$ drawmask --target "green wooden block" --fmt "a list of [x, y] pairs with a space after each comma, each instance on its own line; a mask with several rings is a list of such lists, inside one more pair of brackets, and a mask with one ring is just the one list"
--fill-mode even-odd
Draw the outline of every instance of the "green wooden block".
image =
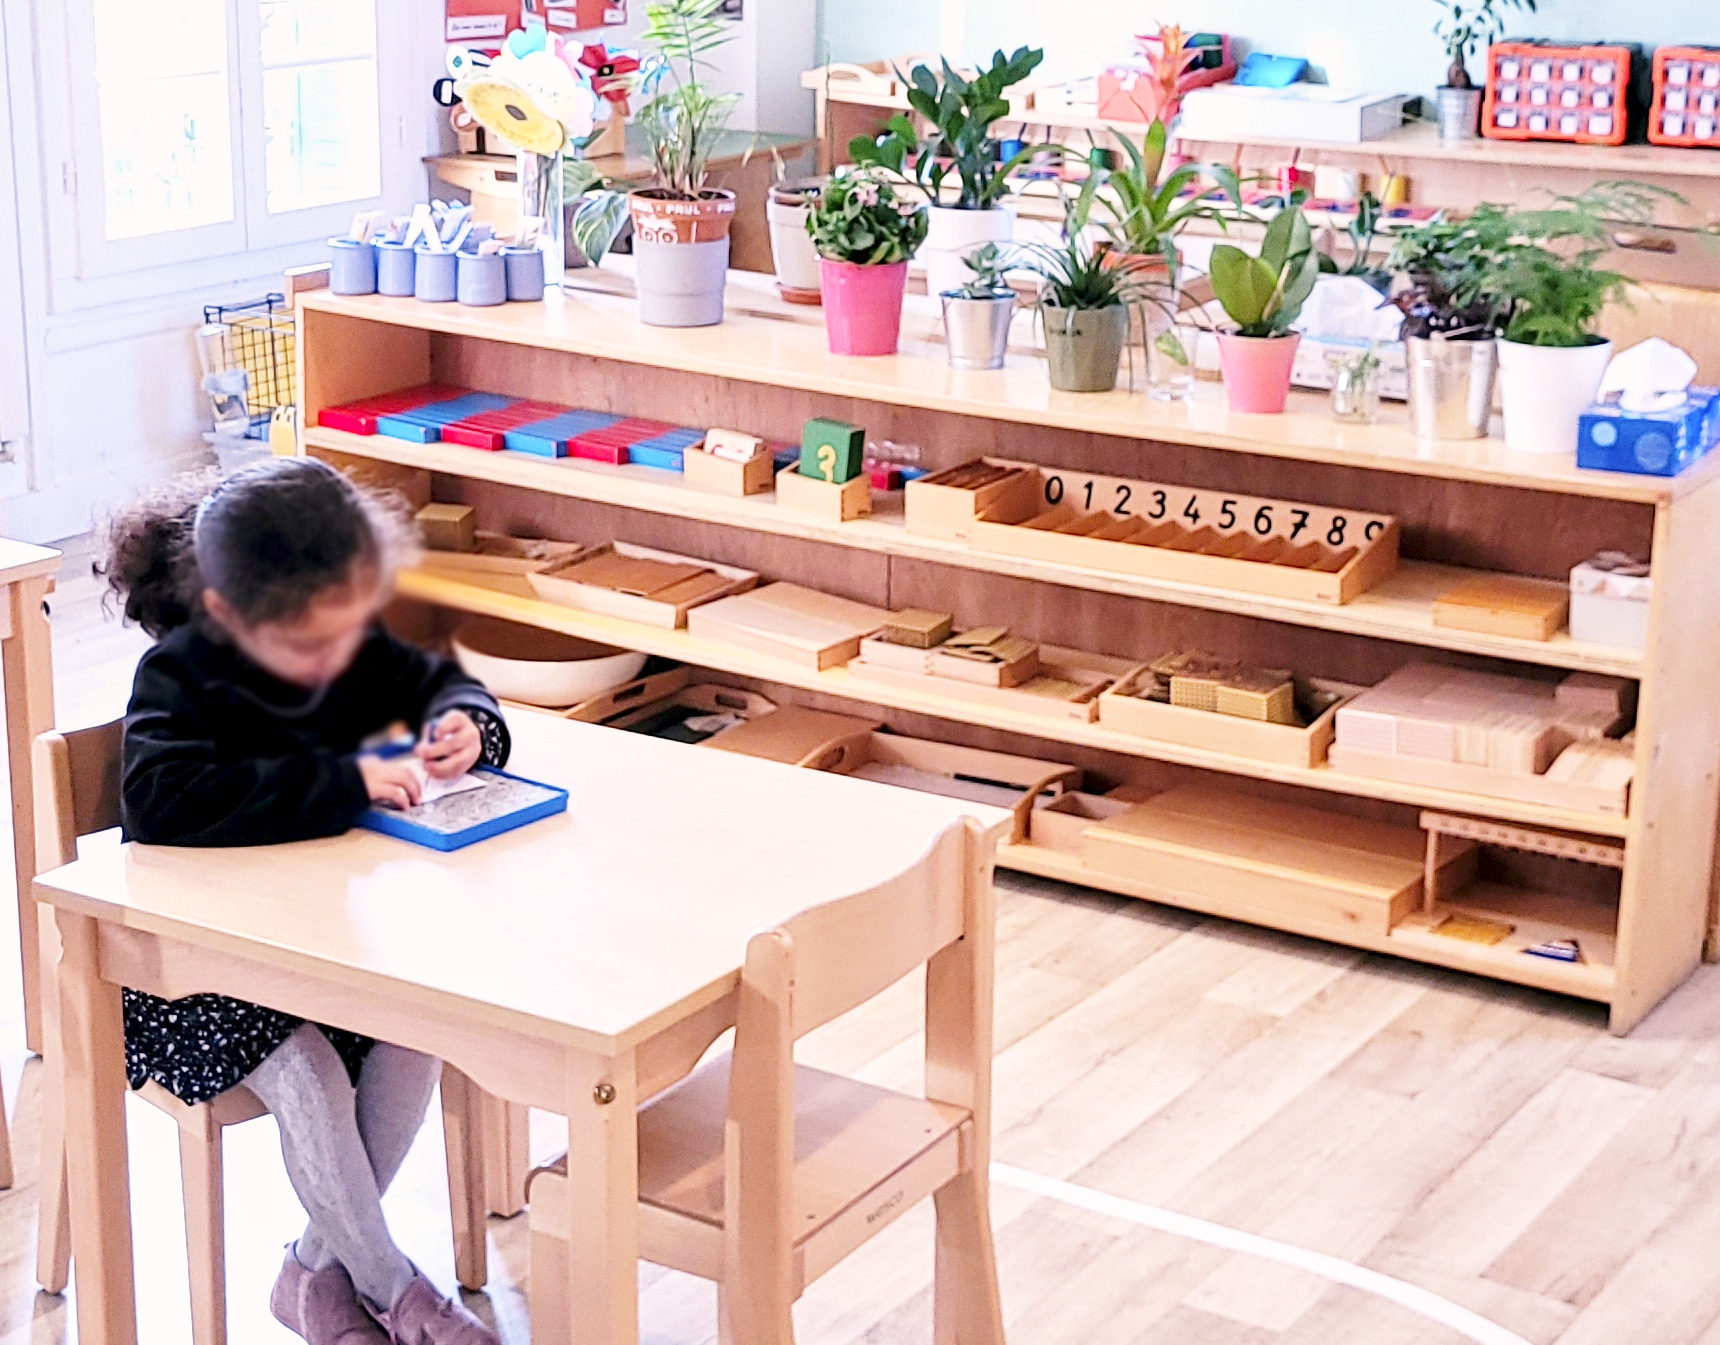
[[805, 425], [799, 468], [800, 474], [834, 484], [843, 484], [861, 475], [864, 469], [865, 431], [860, 427], [830, 419], [814, 418]]

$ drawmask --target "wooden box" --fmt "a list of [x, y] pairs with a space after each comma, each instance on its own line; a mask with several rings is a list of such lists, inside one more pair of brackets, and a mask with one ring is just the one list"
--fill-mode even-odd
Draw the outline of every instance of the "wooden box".
[[865, 432], [862, 427], [826, 418], [812, 418], [804, 427], [798, 470], [804, 476], [832, 484], [847, 483], [864, 474]]
[[841, 484], [834, 484], [801, 474], [799, 468], [790, 466], [776, 474], [776, 493], [779, 507], [816, 516], [828, 522], [846, 522], [871, 514], [871, 479], [863, 474]]
[[[1328, 752], [1329, 765], [1338, 770], [1414, 786], [1439, 788], [1545, 806], [1622, 817], [1628, 814], [1631, 769], [1628, 751], [1623, 748], [1619, 773], [1600, 775], [1595, 783], [1560, 777], [1557, 758], [1547, 773], [1537, 774], [1496, 769], [1489, 766], [1369, 752], [1334, 742]], [[1565, 749], [1580, 752], [1591, 745], [1576, 742]]]
[[1064, 564], [1313, 602], [1345, 604], [1394, 573], [1398, 561], [1398, 523], [1390, 516], [1150, 482], [1040, 469], [1040, 490], [1030, 499], [1015, 495], [986, 509], [968, 528], [974, 549]]
[[846, 663], [857, 655], [862, 640], [879, 630], [889, 618], [888, 611], [788, 583], [776, 583], [695, 608], [688, 616], [688, 630], [695, 636], [736, 644], [790, 660], [818, 671]]
[[473, 549], [466, 551], [426, 550], [419, 563], [423, 569], [455, 574], [527, 575], [565, 564], [588, 552], [590, 548], [580, 543], [515, 538], [495, 533], [480, 531], [475, 534]]
[[1568, 584], [1507, 576], [1490, 576], [1466, 582], [1440, 596], [1433, 605], [1433, 625], [1533, 641], [1549, 641], [1565, 624], [1571, 603]]
[[1126, 800], [1073, 791], [1064, 793], [1046, 805], [1032, 810], [1028, 821], [1027, 838], [1033, 845], [1078, 857], [1083, 851], [1086, 831], [1095, 824], [1115, 817], [1136, 805]]
[[[725, 730], [696, 743], [702, 746], [776, 712], [779, 706], [767, 698], [742, 689], [711, 683], [692, 683], [678, 687], [643, 704], [639, 699], [631, 700], [620, 714], [611, 714], [601, 721], [608, 727], [637, 732], [651, 732], [650, 725], [672, 711], [685, 711], [697, 715], [735, 715], [748, 722]], [[655, 736], [670, 736], [660, 732]]]
[[771, 453], [766, 449], [744, 462], [722, 457], [697, 448], [687, 448], [683, 454], [683, 476], [688, 485], [716, 493], [737, 496], [760, 494], [771, 490], [775, 465]]
[[470, 505], [431, 503], [420, 508], [415, 517], [427, 548], [434, 551], [453, 552], [467, 552], [472, 550], [475, 543], [475, 510]]
[[928, 671], [939, 677], [993, 687], [1018, 687], [1039, 674], [1040, 650], [1037, 644], [1023, 637], [1013, 636], [1003, 626], [965, 631], [929, 651]]
[[752, 589], [758, 581], [757, 572], [620, 542], [592, 549], [553, 569], [527, 575], [534, 592], [543, 600], [669, 629], [685, 626], [688, 612], [702, 604]]
[[1167, 891], [1175, 903], [1205, 910], [1216, 907], [1267, 923], [1279, 918], [1384, 936], [1422, 900], [1425, 842], [1419, 828], [1357, 819], [1347, 815], [1259, 798], [1231, 786], [1199, 784], [1176, 788], [1085, 829], [1082, 863], [1089, 869]]
[[855, 734], [866, 735], [882, 727], [879, 721], [788, 705], [708, 740], [704, 746], [792, 765], [810, 765], [813, 758], [826, 751], [831, 742], [844, 740]]
[[905, 491], [906, 528], [911, 532], [949, 538], [967, 538], [973, 521], [982, 513], [993, 508], [1028, 508], [1041, 494], [1039, 470], [1023, 464], [994, 459], [977, 459], [907, 483]]
[[857, 659], [848, 665], [853, 677], [1037, 717], [1090, 723], [1098, 716], [1100, 693], [1135, 667], [1129, 660], [1042, 645], [1039, 651], [1039, 673], [1017, 687], [987, 686]]
[[1047, 805], [1068, 790], [1080, 787], [1084, 775], [1080, 768], [1042, 760], [882, 732], [855, 732], [830, 738], [799, 763], [810, 768], [1016, 810], [1016, 836], [1026, 835], [1027, 819], [1036, 807]]
[[1102, 726], [1138, 736], [1292, 767], [1315, 767], [1323, 764], [1334, 739], [1337, 709], [1362, 688], [1315, 678], [1297, 682], [1298, 700], [1305, 703], [1311, 692], [1332, 700], [1307, 727], [1276, 724], [1187, 708], [1143, 698], [1133, 693], [1149, 672], [1141, 666], [1098, 697], [1098, 719]]

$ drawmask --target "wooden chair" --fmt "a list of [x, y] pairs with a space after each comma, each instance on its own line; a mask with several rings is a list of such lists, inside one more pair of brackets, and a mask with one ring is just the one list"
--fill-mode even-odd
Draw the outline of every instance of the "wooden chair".
[[[727, 1345], [793, 1345], [792, 1305], [810, 1283], [928, 1195], [936, 1201], [935, 1322], [939, 1345], [1002, 1345], [1003, 1335], [989, 1207], [990, 1087], [995, 932], [989, 856], [974, 823], [950, 828], [914, 869], [881, 887], [815, 908], [749, 942], [738, 1001], [734, 1047], [640, 1107], [638, 1121], [641, 1257], [718, 1283], [719, 1337]], [[927, 966], [925, 1098], [909, 1096], [794, 1064], [794, 1041], [876, 996], [923, 963]], [[572, 1220], [564, 1159], [534, 1172], [531, 1186], [532, 1338], [536, 1345], [567, 1345], [566, 1260]]]
[[[249, 1090], [239, 1086], [202, 1105], [188, 1105], [152, 1080], [139, 1093], [178, 1124], [192, 1313], [192, 1338], [196, 1345], [224, 1345], [226, 1336], [222, 1129], [265, 1115], [265, 1108]], [[47, 732], [36, 739], [34, 749], [38, 867], [43, 872], [75, 861], [78, 837], [120, 826], [120, 760], [122, 720], [81, 730]], [[71, 1253], [63, 1104], [57, 1072], [61, 1058], [60, 1013], [55, 975], [61, 949], [51, 908], [43, 907], [40, 922], [44, 1050], [37, 1280], [48, 1293], [61, 1293], [68, 1283]], [[484, 1162], [484, 1110], [489, 1098], [453, 1069], [444, 1068], [442, 1092], [457, 1275], [465, 1289], [481, 1289], [487, 1280]]]

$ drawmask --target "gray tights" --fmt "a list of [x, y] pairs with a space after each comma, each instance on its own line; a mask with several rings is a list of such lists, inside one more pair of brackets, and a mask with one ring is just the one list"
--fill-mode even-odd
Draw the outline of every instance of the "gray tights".
[[308, 1268], [317, 1271], [337, 1262], [346, 1269], [359, 1293], [378, 1310], [390, 1309], [416, 1276], [414, 1268], [392, 1240], [379, 1201], [401, 1166], [423, 1122], [440, 1069], [439, 1061], [419, 1053], [384, 1043], [377, 1043], [366, 1058], [356, 1090], [338, 1053], [316, 1026], [302, 1025], [244, 1081], [277, 1120], [286, 1168], [293, 1188], [310, 1216], [310, 1225], [296, 1245], [297, 1258]]

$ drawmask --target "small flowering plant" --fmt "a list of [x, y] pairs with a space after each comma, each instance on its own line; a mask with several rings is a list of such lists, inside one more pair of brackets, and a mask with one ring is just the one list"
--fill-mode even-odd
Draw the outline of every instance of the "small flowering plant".
[[872, 169], [839, 171], [811, 204], [806, 226], [819, 255], [826, 260], [864, 265], [882, 265], [907, 261], [916, 253], [927, 235], [928, 219], [923, 202], [904, 195], [904, 188]]

